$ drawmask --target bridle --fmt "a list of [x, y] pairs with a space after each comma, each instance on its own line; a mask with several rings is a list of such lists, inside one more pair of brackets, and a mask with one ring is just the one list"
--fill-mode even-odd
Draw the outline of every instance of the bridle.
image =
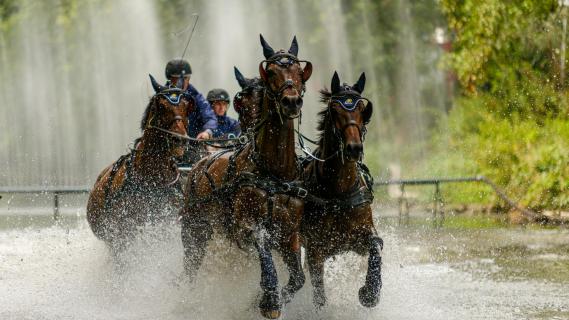
[[[188, 93], [178, 88], [169, 88], [155, 94], [152, 98], [155, 104], [157, 104], [156, 98], [161, 97], [166, 99], [170, 104], [175, 106], [179, 106], [183, 97], [189, 101], [194, 101], [194, 98]], [[187, 134], [183, 135], [173, 131], [160, 127], [153, 125], [152, 123], [154, 119], [154, 114], [147, 122], [146, 126], [143, 130], [154, 130], [166, 135], [170, 139], [167, 139], [168, 146], [169, 148], [172, 139], [175, 145], [181, 145], [185, 143], [191, 139]], [[173, 122], [181, 121], [185, 120], [180, 116], [174, 116]]]
[[[304, 79], [301, 83], [300, 88], [295, 87], [294, 82], [290, 79], [286, 79], [275, 92], [268, 83], [264, 88], [266, 96], [275, 103], [276, 109], [282, 123], [282, 107], [281, 102], [285, 89], [292, 88], [296, 91], [300, 98], [303, 98], [306, 88]], [[266, 72], [269, 65], [271, 64], [275, 64], [281, 67], [288, 68], [295, 64], [305, 63], [311, 65], [311, 62], [304, 60], [300, 60], [295, 56], [289, 53], [283, 51], [279, 51], [268, 59], [261, 61], [258, 68]], [[301, 113], [296, 116], [287, 116], [288, 119], [294, 119], [300, 117]]]
[[[329, 119], [334, 120], [331, 109], [333, 101], [337, 103], [345, 110], [349, 112], [353, 112], [360, 102], [366, 101], [367, 103], [366, 108], [372, 106], [372, 103], [366, 98], [361, 97], [360, 93], [350, 90], [346, 86], [346, 90], [341, 91], [330, 96], [328, 106], [328, 113]], [[369, 121], [365, 121], [361, 124], [358, 124], [355, 120], [351, 120], [339, 129], [338, 129], [335, 123], [331, 123], [333, 134], [338, 144], [336, 152], [324, 159], [316, 159], [322, 162], [326, 161], [338, 155], [343, 163], [345, 159], [344, 154], [345, 144], [344, 133], [348, 127], [355, 126], [358, 131], [360, 140], [363, 144], [367, 131], [366, 125]]]

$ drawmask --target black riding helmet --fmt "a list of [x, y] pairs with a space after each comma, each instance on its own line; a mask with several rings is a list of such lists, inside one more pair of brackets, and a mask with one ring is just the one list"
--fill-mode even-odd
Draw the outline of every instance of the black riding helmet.
[[223, 89], [217, 88], [218, 89], [213, 89], [208, 92], [207, 97], [208, 102], [213, 103], [211, 102], [218, 101], [224, 101], [228, 103], [230, 102], [230, 100], [229, 95], [227, 91]]
[[174, 76], [179, 77], [183, 75], [188, 76], [192, 74], [192, 70], [190, 64], [186, 60], [180, 59], [173, 59], [168, 62], [165, 69], [165, 75], [167, 79], [168, 79]]

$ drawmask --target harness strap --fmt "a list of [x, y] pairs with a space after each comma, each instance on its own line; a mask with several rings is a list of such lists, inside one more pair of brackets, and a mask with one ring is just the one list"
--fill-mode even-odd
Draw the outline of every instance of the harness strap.
[[211, 189], [215, 191], [216, 187], [213, 178], [209, 173], [209, 169], [213, 163], [223, 155], [226, 153], [231, 151], [230, 149], [226, 149], [219, 152], [215, 154], [211, 157], [208, 160], [204, 168], [203, 172], [210, 184]]
[[242, 172], [234, 180], [229, 183], [224, 184], [218, 188], [214, 188], [210, 194], [206, 196], [199, 196], [191, 194], [188, 198], [189, 205], [198, 205], [210, 202], [214, 200], [218, 201], [234, 191], [240, 187], [245, 187], [247, 186], [261, 189], [267, 192], [268, 197], [273, 197], [274, 195], [281, 194], [288, 195], [292, 197], [305, 198], [308, 194], [307, 190], [302, 187], [302, 182], [298, 181], [284, 182], [280, 180], [276, 180], [270, 177], [261, 177], [253, 173], [247, 172]]
[[331, 212], [338, 212], [342, 210], [351, 209], [359, 207], [372, 202], [374, 198], [373, 194], [366, 186], [362, 186], [347, 196], [339, 199], [337, 198], [331, 198], [333, 199], [319, 197], [309, 193], [306, 197], [306, 202]]
[[[315, 206], [331, 212], [338, 212], [342, 210], [357, 208], [368, 203], [372, 203], [374, 198], [373, 191], [373, 186], [374, 182], [367, 166], [363, 162], [358, 162], [357, 165], [358, 174], [360, 177], [354, 187], [354, 191], [348, 194], [344, 197], [337, 198], [322, 197], [309, 193], [306, 198], [306, 202]], [[317, 171], [315, 166], [309, 178], [313, 183], [317, 183]]]

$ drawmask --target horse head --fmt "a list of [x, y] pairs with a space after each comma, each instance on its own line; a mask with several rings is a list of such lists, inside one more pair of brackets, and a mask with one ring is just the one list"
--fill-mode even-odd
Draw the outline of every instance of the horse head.
[[252, 128], [259, 115], [263, 96], [264, 88], [262, 80], [258, 77], [252, 78], [245, 78], [238, 69], [234, 67], [235, 76], [242, 90], [236, 94], [233, 101], [234, 107], [239, 116], [239, 120], [242, 130], [245, 132]]
[[168, 87], [158, 84], [152, 75], [149, 75], [155, 94], [151, 97], [150, 102], [145, 111], [141, 124], [141, 128], [144, 132], [149, 131], [156, 137], [164, 142], [160, 145], [170, 148], [174, 156], [179, 157], [183, 155], [186, 143], [189, 138], [187, 133], [188, 123], [188, 117], [195, 107], [195, 101], [187, 92], [175, 87]]
[[363, 142], [366, 131], [366, 125], [370, 122], [373, 110], [373, 105], [369, 100], [361, 96], [365, 86], [365, 73], [361, 74], [358, 81], [352, 86], [345, 83], [340, 86], [340, 80], [336, 71], [331, 82], [331, 92], [322, 91], [323, 99], [328, 102], [327, 110], [333, 122], [332, 129], [340, 146], [339, 150], [346, 160], [351, 161], [358, 161], [363, 153]]
[[[261, 35], [260, 38], [265, 59], [259, 65], [259, 72], [269, 98], [274, 101], [277, 107], [277, 112], [281, 113], [289, 119], [295, 118], [299, 116], [303, 102], [303, 97], [305, 89], [305, 83], [310, 77], [312, 73], [312, 65], [310, 62], [298, 59], [298, 44], [295, 36], [288, 51], [282, 50], [275, 52]], [[305, 63], [305, 67], [301, 67], [301, 63]]]

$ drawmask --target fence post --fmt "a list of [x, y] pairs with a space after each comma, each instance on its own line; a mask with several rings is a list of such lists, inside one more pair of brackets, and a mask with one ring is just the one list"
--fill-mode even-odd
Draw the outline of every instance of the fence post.
[[403, 183], [400, 184], [400, 189], [399, 206], [399, 220], [398, 222], [400, 226], [402, 222], [402, 217], [405, 213], [405, 184]]
[[433, 206], [433, 224], [436, 228], [437, 224], [437, 218], [439, 201], [438, 200], [440, 191], [440, 187], [438, 182], [435, 182], [435, 190], [433, 198], [434, 201]]
[[60, 217], [59, 206], [59, 194], [58, 192], [54, 192], [54, 208], [53, 217], [55, 221], [58, 221]]

